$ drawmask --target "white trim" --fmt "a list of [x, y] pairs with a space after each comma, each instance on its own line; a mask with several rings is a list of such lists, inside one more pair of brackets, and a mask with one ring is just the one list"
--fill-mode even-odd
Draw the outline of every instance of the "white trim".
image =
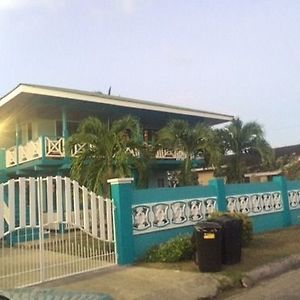
[[128, 184], [133, 182], [134, 180], [134, 178], [115, 178], [111, 179], [109, 179], [106, 181], [112, 185], [119, 184]]
[[205, 168], [192, 168], [191, 171], [195, 172], [210, 171], [214, 171], [215, 169], [215, 167], [209, 167]]
[[226, 121], [231, 121], [233, 118], [233, 116], [222, 114], [214, 113], [187, 108], [184, 108], [175, 106], [143, 101], [135, 99], [99, 94], [82, 91], [76, 91], [72, 90], [68, 91], [53, 87], [53, 88], [48, 87], [25, 85], [26, 84], [21, 84], [11, 92], [6, 95], [0, 99], [0, 107], [7, 103], [15, 97], [22, 93], [34, 94], [48, 96], [52, 97], [63, 98], [82, 101], [99, 103], [132, 108], [149, 110], [156, 111], [179, 114], [201, 117], [216, 119]]
[[253, 177], [268, 176], [272, 175], [274, 176], [278, 175], [282, 173], [282, 170], [275, 170], [273, 171], [260, 172], [252, 173], [248, 173], [244, 174], [244, 177]]
[[0, 98], [0, 107], [2, 106], [23, 92], [23, 85], [20, 85], [18, 86], [13, 90], [4, 96], [5, 97]]

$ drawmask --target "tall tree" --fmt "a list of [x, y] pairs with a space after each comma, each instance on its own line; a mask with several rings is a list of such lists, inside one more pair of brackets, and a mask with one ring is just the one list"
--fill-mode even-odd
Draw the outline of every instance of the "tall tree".
[[94, 117], [90, 117], [82, 121], [77, 132], [70, 137], [66, 146], [70, 150], [77, 144], [85, 145], [78, 155], [73, 159], [71, 167], [71, 177], [95, 192], [108, 196], [109, 191], [107, 183], [107, 179], [118, 177], [122, 177], [131, 176], [132, 170], [135, 160], [139, 153], [139, 149], [143, 144], [139, 123], [135, 118], [128, 116], [114, 122], [110, 125]]
[[211, 128], [199, 123], [195, 126], [191, 126], [187, 121], [174, 119], [168, 122], [168, 124], [158, 132], [158, 143], [163, 147], [172, 150], [177, 150], [181, 151], [186, 155], [181, 166], [180, 177], [180, 185], [190, 185], [196, 183], [194, 174], [192, 172], [192, 160], [195, 158], [204, 158], [205, 163], [208, 165], [217, 162], [220, 157], [217, 147], [214, 147], [213, 143], [215, 139], [215, 135]]
[[231, 124], [218, 132], [221, 137], [227, 158], [227, 167], [228, 165], [227, 176], [229, 182], [243, 182], [243, 177], [246, 170], [245, 160], [250, 153], [258, 155], [263, 165], [272, 164], [273, 156], [273, 152], [271, 147], [265, 139], [262, 127], [256, 122], [249, 122], [244, 124], [239, 118], [232, 120]]

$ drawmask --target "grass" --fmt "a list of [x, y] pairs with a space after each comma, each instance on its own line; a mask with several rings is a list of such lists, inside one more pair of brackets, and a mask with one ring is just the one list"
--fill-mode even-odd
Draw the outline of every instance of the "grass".
[[[273, 262], [293, 254], [300, 254], [300, 244], [298, 238], [300, 235], [300, 226], [294, 226], [287, 229], [273, 231], [266, 233], [254, 235], [253, 239], [248, 247], [242, 249], [242, 259], [239, 264], [231, 265], [223, 265], [222, 271], [218, 273], [226, 276], [230, 278], [233, 284], [236, 284], [240, 280], [244, 273], [268, 263]], [[199, 272], [198, 268], [193, 261], [184, 261], [186, 262], [170, 263], [141, 263], [140, 265], [151, 268], [166, 269], [164, 268], [193, 272]]]

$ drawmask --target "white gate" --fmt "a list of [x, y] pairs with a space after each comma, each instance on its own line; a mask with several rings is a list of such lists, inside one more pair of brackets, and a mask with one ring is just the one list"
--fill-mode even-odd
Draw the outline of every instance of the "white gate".
[[114, 207], [111, 199], [106, 199], [93, 193], [66, 177], [57, 176], [42, 178], [25, 178], [13, 179], [0, 185], [0, 288], [15, 288], [87, 271], [96, 269], [116, 264], [114, 221]]

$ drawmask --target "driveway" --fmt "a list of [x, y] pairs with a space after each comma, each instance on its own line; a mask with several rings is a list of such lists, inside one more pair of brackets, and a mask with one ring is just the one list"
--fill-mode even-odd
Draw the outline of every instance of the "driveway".
[[215, 274], [192, 272], [187, 272], [175, 270], [165, 270], [135, 266], [125, 267], [117, 266], [101, 271], [89, 273], [62, 279], [42, 284], [41, 287], [62, 289], [66, 291], [77, 291], [100, 292], [110, 294], [115, 300], [132, 300], [137, 299], [150, 300], [154, 299], [193, 300], [215, 296], [220, 286], [218, 279], [221, 275]]

